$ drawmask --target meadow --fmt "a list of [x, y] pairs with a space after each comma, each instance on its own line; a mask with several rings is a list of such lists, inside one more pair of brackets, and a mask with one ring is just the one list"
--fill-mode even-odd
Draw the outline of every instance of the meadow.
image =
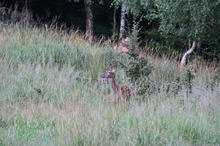
[[[76, 30], [65, 31], [54, 26], [47, 27], [27, 26], [22, 26], [13, 24], [0, 27], [0, 145], [81, 145], [155, 145], [220, 145], [220, 80], [219, 69], [216, 64], [203, 63], [197, 59], [192, 60], [182, 72], [176, 62], [165, 57], [158, 57], [146, 56], [148, 60], [155, 67], [150, 75], [150, 79], [158, 83], [160, 89], [166, 88], [174, 79], [183, 74], [189, 69], [194, 75], [189, 92], [187, 86], [183, 86], [181, 90], [175, 95], [165, 90], [160, 90], [144, 95], [144, 100], [135, 92], [137, 87], [130, 82], [123, 68], [118, 67], [117, 72], [117, 82], [128, 85], [133, 91], [130, 102], [111, 103], [106, 100], [109, 88], [108, 83], [99, 77], [101, 72], [105, 70], [108, 63], [116, 61], [127, 62], [129, 58], [125, 54], [121, 54], [115, 51], [109, 46], [103, 46], [98, 39], [92, 43], [88, 43], [84, 38], [83, 34]], [[97, 81], [85, 80], [88, 78], [97, 78]]]

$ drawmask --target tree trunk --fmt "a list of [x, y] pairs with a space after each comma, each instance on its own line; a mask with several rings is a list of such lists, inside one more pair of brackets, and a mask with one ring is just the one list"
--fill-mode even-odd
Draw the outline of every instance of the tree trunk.
[[114, 5], [114, 9], [113, 20], [113, 32], [112, 39], [115, 43], [116, 37], [116, 7]]
[[[196, 43], [194, 40], [193, 42], [190, 49], [185, 53], [184, 54], [181, 60], [180, 65], [180, 69], [182, 69], [186, 64], [186, 57], [192, 53], [195, 49], [196, 45]], [[190, 44], [191, 44], [190, 40], [189, 43]], [[190, 45], [189, 46], [190, 48]]]
[[93, 18], [92, 5], [90, 1], [88, 0], [84, 0], [84, 3], [86, 15], [86, 39], [87, 39], [91, 42], [93, 38]]
[[122, 38], [125, 32], [125, 3], [122, 3], [121, 10], [121, 16], [120, 27], [119, 40]]
[[25, 0], [25, 3], [24, 5], [26, 12], [28, 8], [28, 2], [29, 1]]

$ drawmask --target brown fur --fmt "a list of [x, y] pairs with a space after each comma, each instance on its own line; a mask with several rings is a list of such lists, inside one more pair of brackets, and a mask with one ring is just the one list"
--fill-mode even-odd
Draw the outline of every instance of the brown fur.
[[121, 85], [117, 85], [117, 92], [120, 94], [121, 98], [120, 100], [129, 100], [131, 95], [131, 91], [127, 86]]

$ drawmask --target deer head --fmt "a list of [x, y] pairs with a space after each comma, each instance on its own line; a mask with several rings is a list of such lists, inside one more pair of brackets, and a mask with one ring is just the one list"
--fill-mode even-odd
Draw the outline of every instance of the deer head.
[[115, 78], [116, 68], [111, 64], [110, 65], [109, 63], [108, 70], [102, 73], [101, 76], [103, 78], [109, 79], [114, 78]]

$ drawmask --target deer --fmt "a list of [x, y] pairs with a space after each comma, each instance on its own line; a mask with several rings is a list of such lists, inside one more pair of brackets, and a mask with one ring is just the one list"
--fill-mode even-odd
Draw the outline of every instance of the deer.
[[121, 42], [117, 44], [116, 43], [113, 45], [113, 49], [121, 53], [127, 53], [129, 51], [127, 47], [125, 47]]
[[130, 38], [128, 37], [124, 38], [122, 38], [118, 41], [120, 42], [114, 43], [113, 44], [113, 49], [119, 51], [121, 53], [126, 53], [130, 50], [128, 50], [128, 46], [130, 42]]
[[108, 81], [110, 85], [110, 97], [109, 97], [111, 101], [115, 102], [124, 101], [129, 101], [130, 99], [131, 91], [128, 86], [122, 85], [117, 85], [115, 81], [116, 68], [111, 64], [109, 64], [108, 69], [104, 72], [101, 74], [102, 79], [103, 78], [108, 79]]

